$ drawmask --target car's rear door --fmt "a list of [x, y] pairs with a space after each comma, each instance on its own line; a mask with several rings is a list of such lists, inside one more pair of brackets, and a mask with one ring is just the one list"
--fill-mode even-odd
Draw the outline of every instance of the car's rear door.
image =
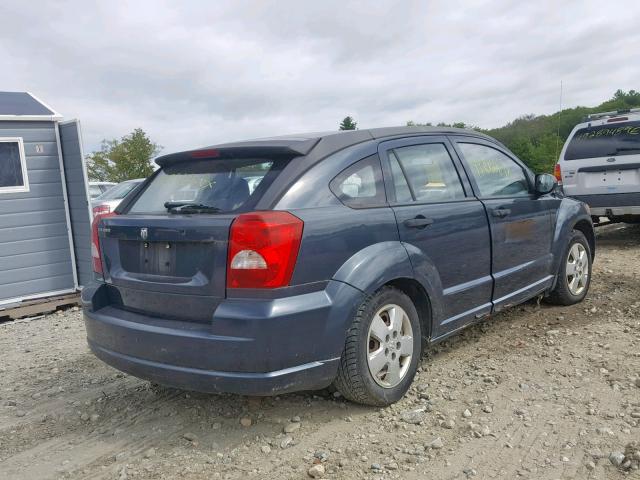
[[485, 206], [491, 227], [492, 247], [492, 274], [494, 278], [493, 302], [496, 310], [518, 303], [547, 288], [552, 282], [551, 266], [553, 257], [551, 252], [552, 230], [552, 212], [556, 203], [534, 194], [534, 175], [506, 150], [494, 143], [471, 137], [457, 136], [452, 139], [471, 181], [477, 196]]
[[490, 234], [483, 205], [473, 195], [467, 179], [448, 140], [444, 137], [428, 137], [407, 138], [382, 142], [379, 146], [379, 153], [385, 168], [385, 180], [390, 202], [396, 217], [400, 238], [409, 253], [416, 276], [428, 278], [437, 283], [441, 294], [442, 311], [434, 314], [432, 338], [437, 338], [489, 313], [491, 309], [492, 279], [490, 273]]

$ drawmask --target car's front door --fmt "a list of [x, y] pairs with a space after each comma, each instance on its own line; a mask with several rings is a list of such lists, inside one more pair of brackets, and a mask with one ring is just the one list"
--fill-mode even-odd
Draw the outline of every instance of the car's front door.
[[493, 303], [496, 311], [524, 300], [548, 288], [553, 281], [551, 244], [552, 240], [551, 223], [552, 204], [534, 193], [534, 176], [525, 166], [496, 144], [469, 137], [453, 137], [453, 142], [462, 159], [477, 196], [485, 206], [491, 227], [492, 245], [492, 272], [494, 283]]
[[434, 312], [432, 338], [440, 337], [491, 312], [492, 287], [489, 227], [483, 205], [473, 196], [470, 185], [448, 140], [444, 137], [414, 137], [383, 142], [379, 145], [379, 153], [383, 163], [390, 203], [395, 213], [401, 241], [409, 253], [416, 277], [428, 279], [438, 293], [437, 308]]

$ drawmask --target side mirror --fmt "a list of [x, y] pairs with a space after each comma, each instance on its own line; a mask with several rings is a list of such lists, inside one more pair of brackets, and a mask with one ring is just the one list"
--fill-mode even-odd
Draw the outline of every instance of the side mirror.
[[554, 190], [557, 185], [557, 181], [555, 177], [550, 174], [544, 173], [536, 175], [535, 180], [535, 189], [536, 193], [542, 195], [550, 193]]

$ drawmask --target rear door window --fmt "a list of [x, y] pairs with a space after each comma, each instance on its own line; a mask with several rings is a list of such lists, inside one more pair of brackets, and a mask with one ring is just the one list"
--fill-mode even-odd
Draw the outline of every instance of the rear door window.
[[443, 143], [432, 143], [430, 144], [414, 145], [397, 148], [389, 152], [389, 156], [396, 194], [396, 201], [401, 203], [413, 200], [419, 203], [435, 203], [465, 199], [465, 193], [452, 159]]
[[158, 173], [131, 206], [128, 213], [163, 213], [169, 211], [165, 204], [178, 205], [199, 205], [209, 208], [208, 213], [224, 213], [248, 211], [254, 207], [268, 186], [285, 166], [288, 160], [244, 159], [216, 159], [179, 162], [164, 168]]
[[587, 158], [609, 157], [640, 154], [640, 121], [635, 121], [622, 124], [610, 124], [584, 128], [577, 130], [569, 143], [565, 152], [564, 160], [577, 160]]
[[398, 203], [408, 203], [414, 200], [408, 183], [404, 173], [393, 150], [392, 149], [389, 153], [390, 164], [394, 187], [395, 197], [395, 201]]
[[381, 166], [378, 155], [376, 154], [361, 160], [350, 166], [335, 177], [330, 183], [330, 189], [338, 198], [342, 203], [352, 208], [362, 208], [382, 206], [386, 203], [386, 198], [383, 181]]

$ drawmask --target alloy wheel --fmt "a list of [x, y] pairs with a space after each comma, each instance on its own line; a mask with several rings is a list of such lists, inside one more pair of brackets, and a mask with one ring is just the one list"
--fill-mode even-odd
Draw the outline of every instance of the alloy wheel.
[[384, 388], [392, 388], [400, 383], [407, 373], [412, 359], [414, 347], [413, 332], [409, 318], [404, 309], [395, 304], [388, 304], [379, 309], [375, 315], [369, 328], [368, 339], [367, 362], [370, 373], [377, 384]]
[[570, 249], [567, 257], [566, 270], [566, 279], [569, 290], [573, 295], [577, 296], [581, 294], [587, 286], [589, 271], [589, 261], [588, 254], [584, 246], [579, 243], [574, 243]]

